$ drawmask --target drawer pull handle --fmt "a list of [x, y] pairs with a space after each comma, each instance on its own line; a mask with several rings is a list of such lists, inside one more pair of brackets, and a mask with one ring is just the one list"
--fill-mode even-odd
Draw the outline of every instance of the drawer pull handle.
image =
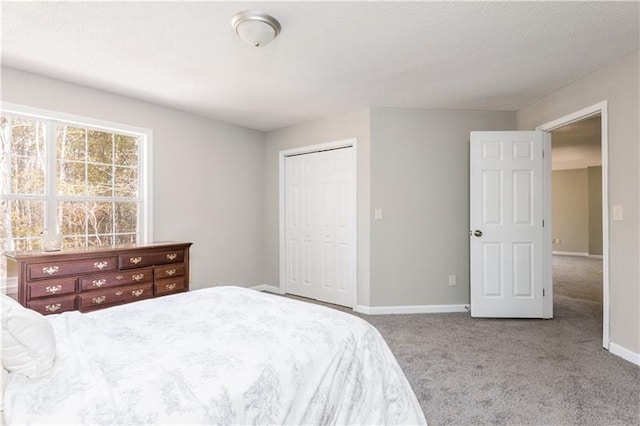
[[174, 290], [176, 288], [177, 284], [175, 283], [169, 283], [171, 284], [166, 284], [165, 288], [167, 289], [165, 290]]
[[144, 289], [136, 289], [131, 292], [133, 296], [137, 297], [141, 296], [144, 292]]
[[119, 274], [114, 277], [118, 280], [121, 280], [125, 277], [121, 274]]
[[117, 290], [115, 294], [119, 296], [123, 294], [123, 291], [121, 290]]
[[61, 285], [50, 285], [45, 288], [45, 291], [48, 293], [55, 294], [63, 289]]
[[59, 267], [57, 266], [51, 266], [47, 267], [42, 268], [42, 272], [48, 274], [48, 275], [52, 275], [59, 271]]
[[140, 280], [144, 279], [144, 274], [142, 273], [138, 274], [136, 274], [132, 275], [132, 279], [137, 282], [142, 281]]
[[141, 262], [142, 261], [142, 257], [132, 257], [129, 259], [130, 263], [137, 264]]
[[168, 276], [172, 276], [178, 271], [175, 269], [168, 269], [170, 270], [166, 270], [165, 273]]
[[103, 303], [106, 299], [106, 297], [104, 296], [97, 296], [92, 298], [92, 302], [95, 304], [99, 304]]
[[167, 254], [166, 257], [167, 259], [172, 261], [173, 260], [177, 258], [177, 254], [175, 253], [169, 253], [171, 254]]
[[57, 304], [45, 305], [45, 310], [52, 313], [57, 311], [61, 309], [61, 304], [59, 303], [55, 303]]
[[94, 268], [97, 269], [101, 270], [108, 266], [108, 262], [104, 261], [100, 262], [95, 262], [94, 264]]
[[95, 287], [100, 287], [106, 283], [106, 279], [97, 279], [92, 281], [92, 285]]

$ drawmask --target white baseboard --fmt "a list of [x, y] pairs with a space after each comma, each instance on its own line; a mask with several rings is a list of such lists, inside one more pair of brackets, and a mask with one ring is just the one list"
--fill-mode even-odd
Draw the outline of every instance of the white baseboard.
[[630, 362], [640, 366], [640, 353], [636, 353], [617, 344], [610, 341], [609, 347], [609, 351], [613, 354], [618, 356]]
[[603, 259], [603, 255], [597, 255], [591, 254], [584, 252], [573, 252], [557, 251], [553, 251], [552, 254], [555, 255], [566, 256], [570, 256], [587, 257], [597, 259]]
[[[377, 306], [373, 307], [361, 305], [355, 305], [353, 310], [357, 312], [369, 315], [396, 314], [411, 314], [434, 313], [468, 312], [468, 305], [419, 305], [397, 306]], [[259, 291], [264, 291], [279, 294], [284, 294], [279, 287], [267, 284], [261, 284], [249, 288]]]
[[396, 314], [411, 314], [434, 313], [468, 312], [467, 305], [419, 305], [397, 306], [373, 306], [356, 305], [353, 309], [357, 312], [369, 315]]
[[553, 256], [554, 255], [571, 256], [577, 256], [588, 257], [589, 255], [589, 253], [583, 252], [575, 252], [557, 251], [552, 251]]
[[277, 294], [284, 294], [280, 289], [279, 287], [271, 285], [265, 284], [261, 284], [256, 286], [250, 287], [251, 289], [264, 292], [264, 291]]

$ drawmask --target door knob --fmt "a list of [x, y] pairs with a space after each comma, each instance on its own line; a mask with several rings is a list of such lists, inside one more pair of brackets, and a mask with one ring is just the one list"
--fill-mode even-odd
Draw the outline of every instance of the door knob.
[[473, 235], [477, 237], [481, 237], [483, 234], [481, 230], [475, 230], [473, 233]]

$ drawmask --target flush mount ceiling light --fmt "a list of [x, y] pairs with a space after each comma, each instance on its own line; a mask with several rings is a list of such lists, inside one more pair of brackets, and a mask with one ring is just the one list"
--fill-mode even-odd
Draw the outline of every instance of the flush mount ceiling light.
[[265, 45], [274, 39], [279, 33], [281, 29], [280, 23], [276, 19], [269, 15], [258, 11], [242, 11], [232, 17], [231, 24], [234, 30], [243, 41], [252, 46], [257, 47]]

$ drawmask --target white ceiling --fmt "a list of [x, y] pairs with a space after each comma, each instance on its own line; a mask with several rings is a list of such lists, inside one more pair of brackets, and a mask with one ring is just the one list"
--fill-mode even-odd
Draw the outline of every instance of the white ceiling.
[[[329, 115], [357, 106], [381, 106], [438, 109], [516, 110], [639, 48], [639, 2], [359, 2], [136, 2], [9, 3], [2, 1], [2, 61], [3, 65], [92, 87], [265, 131]], [[257, 49], [242, 43], [231, 29], [230, 19], [237, 11], [255, 9], [270, 13], [282, 23], [282, 33], [272, 43]]]

